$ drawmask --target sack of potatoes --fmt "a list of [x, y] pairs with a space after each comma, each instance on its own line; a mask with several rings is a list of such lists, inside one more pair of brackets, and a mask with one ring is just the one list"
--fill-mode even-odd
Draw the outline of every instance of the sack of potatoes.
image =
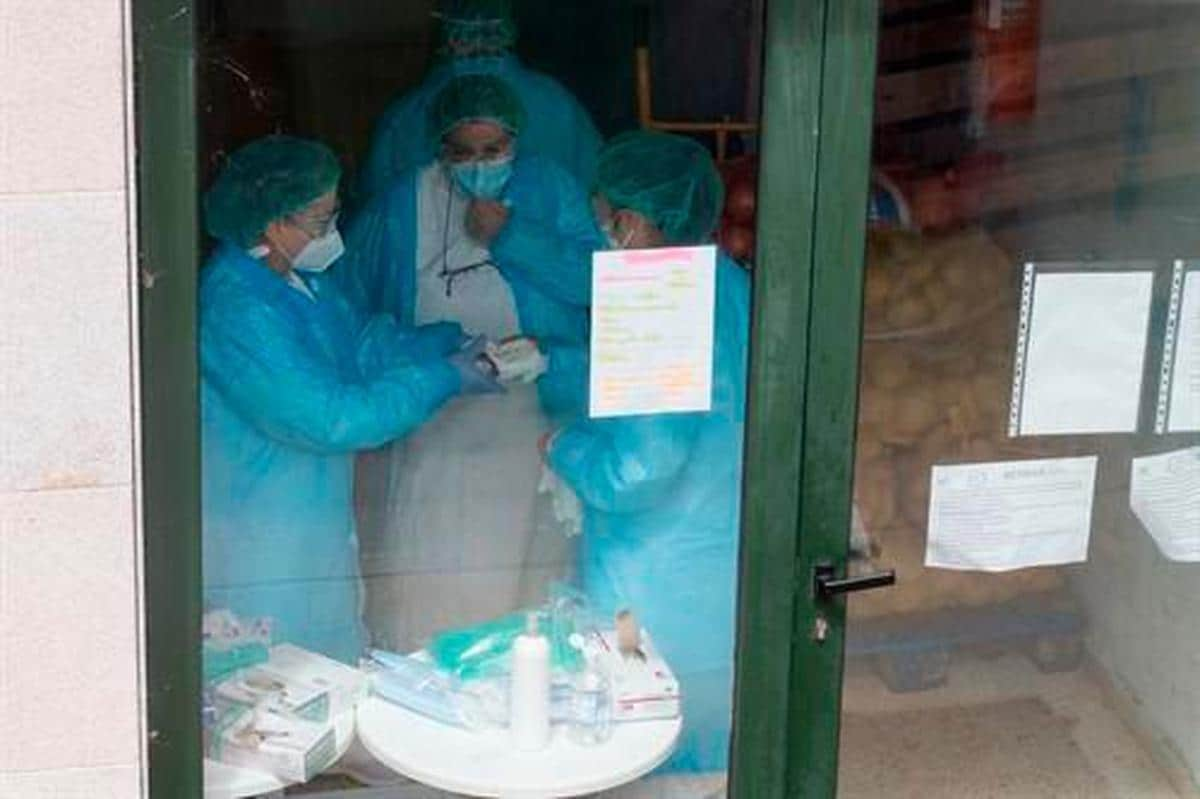
[[889, 590], [856, 595], [849, 604], [850, 615], [860, 618], [1002, 602], [1032, 592], [1052, 591], [1062, 585], [1061, 572], [1049, 567], [996, 574], [930, 569], [923, 567], [931, 469], [934, 465], [987, 461], [1052, 454], [1006, 436], [1019, 281], [1018, 266], [980, 230], [967, 230], [934, 238], [906, 231], [887, 230], [870, 233], [864, 300], [864, 325], [854, 497], [870, 540], [871, 567], [897, 569], [898, 583]]

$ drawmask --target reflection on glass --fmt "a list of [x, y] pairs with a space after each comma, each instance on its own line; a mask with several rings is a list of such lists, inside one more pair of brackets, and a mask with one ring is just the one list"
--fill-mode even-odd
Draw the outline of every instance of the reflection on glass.
[[[342, 147], [336, 136], [351, 126], [297, 105], [289, 125], [248, 113], [238, 118], [255, 136], [209, 124], [213, 175], [204, 197], [204, 222], [214, 243], [200, 285], [204, 529], [206, 789], [212, 797], [393, 783], [424, 797], [424, 785], [466, 794], [534, 790], [557, 796], [619, 788], [629, 796], [703, 796], [723, 792], [731, 728], [737, 547], [750, 289], [748, 267], [711, 247], [728, 208], [712, 142], [647, 131], [625, 133], [604, 146], [580, 100], [515, 58], [516, 22], [508, 3], [446, 0], [439, 4], [435, 64], [375, 122], [371, 146]], [[701, 413], [647, 406], [632, 414], [593, 418], [589, 410], [592, 256], [602, 250], [677, 252], [702, 246], [715, 296], [680, 323], [712, 334], [702, 353], [713, 387]], [[212, 18], [218, 37], [255, 28], [279, 43], [269, 21], [233, 4], [217, 4]], [[322, 59], [309, 22], [292, 32], [307, 64]], [[329, 75], [294, 98], [329, 102]], [[336, 154], [370, 150], [349, 180]], [[752, 223], [753, 192], [737, 211], [739, 225]], [[335, 131], [331, 136], [268, 133], [277, 128]], [[349, 78], [355, 61], [350, 57], [330, 74]], [[530, 768], [504, 768], [523, 749]], [[742, 161], [737, 175], [752, 180], [754, 162]]]
[[[849, 614], [839, 796], [1188, 797], [1200, 778], [1200, 685], [1195, 674], [1200, 573], [1157, 547], [1152, 531], [1131, 512], [1131, 472], [1143, 457], [1169, 457], [1197, 443], [1196, 435], [1155, 436], [1153, 417], [1173, 261], [1193, 252], [1198, 180], [1194, 165], [1200, 74], [1187, 39], [1200, 24], [1196, 8], [1187, 4], [1032, 0], [949, 5], [884, 1], [880, 35], [875, 177], [866, 269], [860, 407], [854, 498], [869, 538], [870, 570], [888, 566], [899, 571], [895, 588], [853, 597]], [[1152, 460], [1146, 473], [1165, 518], [1180, 520], [1200, 486], [1191, 470], [1157, 484]], [[1024, 425], [1020, 415], [1035, 399], [1044, 422]], [[1098, 289], [1119, 283], [1131, 286], [1097, 305]], [[1085, 380], [1120, 367], [1120, 377], [1090, 387]], [[1082, 431], [1136, 431], [1089, 435], [1025, 434]], [[1035, 398], [1012, 404], [1032, 379]], [[1034, 352], [1036, 375], [1018, 357]]]

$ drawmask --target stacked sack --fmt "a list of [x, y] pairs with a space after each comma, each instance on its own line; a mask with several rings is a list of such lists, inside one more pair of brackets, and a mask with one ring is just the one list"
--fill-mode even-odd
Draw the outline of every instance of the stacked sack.
[[850, 604], [851, 615], [859, 618], [1001, 602], [1024, 594], [1057, 589], [1063, 578], [1055, 569], [1042, 568], [995, 574], [923, 568], [931, 466], [1043, 456], [1025, 440], [1006, 437], [1013, 341], [1019, 296], [1019, 275], [1015, 264], [980, 230], [965, 230], [934, 238], [900, 230], [871, 231], [868, 248], [855, 488], [855, 499], [872, 542], [872, 568], [896, 568], [899, 582], [889, 590], [855, 595]]

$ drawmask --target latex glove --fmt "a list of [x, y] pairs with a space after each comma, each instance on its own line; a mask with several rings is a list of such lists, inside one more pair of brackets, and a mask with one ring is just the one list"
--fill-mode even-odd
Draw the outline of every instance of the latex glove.
[[458, 371], [461, 382], [461, 393], [468, 394], [505, 393], [506, 389], [497, 381], [485, 356], [487, 341], [485, 337], [479, 336], [470, 341], [459, 351], [447, 357], [447, 361]]
[[[550, 496], [553, 515], [560, 531], [567, 537], [573, 537], [581, 534], [583, 525], [583, 507], [577, 495], [549, 466], [543, 464], [538, 487], [539, 494], [546, 494]], [[539, 441], [539, 449], [543, 446]]]
[[481, 245], [487, 246], [496, 238], [507, 223], [510, 212], [508, 207], [500, 201], [476, 198], [470, 201], [466, 214], [465, 227], [470, 236]]

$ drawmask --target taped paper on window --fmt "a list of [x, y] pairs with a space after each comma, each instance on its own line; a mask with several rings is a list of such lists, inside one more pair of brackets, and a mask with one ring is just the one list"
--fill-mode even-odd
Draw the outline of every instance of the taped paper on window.
[[1128, 433], [1137, 431], [1153, 284], [1153, 271], [1091, 272], [1038, 272], [1036, 264], [1026, 266], [1009, 434], [1013, 436], [1112, 433]]
[[716, 247], [698, 247], [596, 252], [593, 257], [593, 288], [589, 414], [593, 417], [609, 417], [651, 413], [707, 411], [711, 409], [715, 299]]
[[1089, 543], [1097, 457], [1042, 459], [932, 467], [930, 505], [925, 565], [930, 567], [997, 572], [1035, 566], [1085, 562]]
[[1133, 459], [1131, 467], [1130, 494], [1130, 506], [1165, 557], [1173, 561], [1200, 562], [1200, 446], [1163, 454]]
[[1200, 267], [1194, 264], [1189, 271], [1184, 261], [1177, 261], [1174, 267], [1171, 292], [1164, 335], [1163, 360], [1160, 372], [1159, 398], [1156, 419], [1155, 430], [1158, 434], [1200, 431]]

